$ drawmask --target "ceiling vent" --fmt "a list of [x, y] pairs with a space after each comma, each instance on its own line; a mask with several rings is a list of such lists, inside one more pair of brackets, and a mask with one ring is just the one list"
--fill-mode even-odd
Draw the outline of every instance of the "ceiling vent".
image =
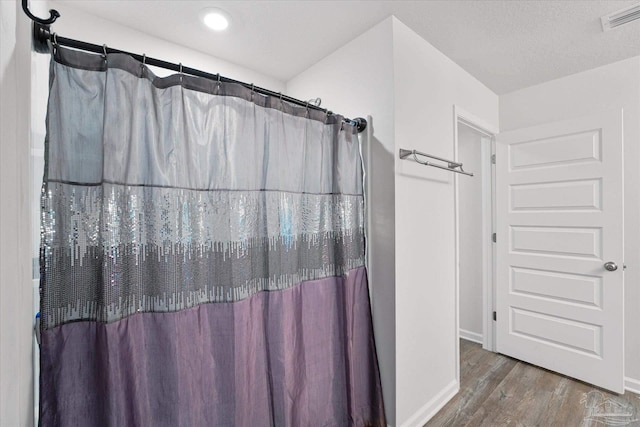
[[603, 16], [601, 20], [603, 31], [608, 31], [619, 26], [623, 25], [635, 20], [640, 19], [640, 4], [636, 4], [636, 5], [628, 7], [610, 14]]

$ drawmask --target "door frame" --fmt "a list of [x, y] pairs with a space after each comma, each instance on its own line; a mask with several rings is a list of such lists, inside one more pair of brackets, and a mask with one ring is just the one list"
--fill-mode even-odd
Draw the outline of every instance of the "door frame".
[[[494, 273], [495, 265], [495, 246], [492, 242], [492, 234], [495, 228], [495, 169], [492, 165], [488, 174], [481, 171], [472, 171], [482, 180], [483, 204], [483, 212], [487, 213], [483, 226], [483, 277], [482, 281], [483, 307], [483, 349], [495, 352], [495, 324], [493, 320], [493, 312], [495, 305], [495, 277]], [[482, 157], [491, 165], [491, 156], [495, 154], [495, 135], [499, 133], [496, 127], [466, 111], [458, 106], [453, 105], [453, 116], [454, 138], [453, 145], [454, 161], [458, 162], [459, 149], [458, 132], [458, 124], [467, 126], [490, 139], [489, 150], [482, 148]], [[455, 258], [455, 316], [456, 376], [458, 384], [460, 380], [460, 351], [459, 347], [460, 333], [459, 287], [460, 283], [459, 218], [459, 174], [454, 174], [454, 205], [455, 227], [454, 236]]]

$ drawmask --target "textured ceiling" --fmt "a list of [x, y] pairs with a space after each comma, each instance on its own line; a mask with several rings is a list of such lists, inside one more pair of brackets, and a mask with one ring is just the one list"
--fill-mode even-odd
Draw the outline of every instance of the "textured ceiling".
[[[599, 17], [639, 1], [590, 0], [584, 1], [551, 0], [539, 1], [509, 0], [475, 1], [229, 1], [55, 0], [50, 3], [59, 10], [64, 20], [64, 7], [71, 6], [164, 39], [172, 41], [263, 73], [285, 82], [390, 15], [394, 15], [496, 93], [500, 94], [630, 57], [640, 55], [640, 20], [605, 33], [601, 29]], [[204, 28], [198, 19], [199, 12], [206, 7], [218, 7], [228, 12], [233, 18], [231, 29], [223, 34], [213, 33]]]

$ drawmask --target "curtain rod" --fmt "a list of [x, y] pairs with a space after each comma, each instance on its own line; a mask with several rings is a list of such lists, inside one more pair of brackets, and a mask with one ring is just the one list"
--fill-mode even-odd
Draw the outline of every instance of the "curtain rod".
[[[72, 39], [59, 36], [51, 32], [49, 25], [55, 21], [61, 14], [55, 10], [50, 10], [50, 16], [47, 20], [36, 17], [27, 9], [27, 0], [22, 0], [22, 7], [24, 12], [33, 22], [33, 33], [34, 49], [40, 53], [48, 52], [48, 42], [85, 51], [103, 54], [108, 53], [119, 53], [128, 55], [145, 64], [204, 78], [223, 82], [239, 84], [251, 89], [257, 93], [268, 96], [277, 97], [289, 103], [324, 112], [329, 115], [333, 114], [330, 110], [319, 107], [307, 101], [303, 101], [292, 97], [247, 83], [216, 74], [209, 73], [196, 69], [158, 59], [121, 50]], [[343, 122], [356, 126], [358, 132], [365, 131], [367, 124], [366, 119], [359, 117], [353, 119], [344, 118]]]

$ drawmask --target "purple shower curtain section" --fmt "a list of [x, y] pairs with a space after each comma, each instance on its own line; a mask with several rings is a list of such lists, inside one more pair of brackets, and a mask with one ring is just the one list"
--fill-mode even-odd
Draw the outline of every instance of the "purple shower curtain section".
[[43, 416], [52, 425], [144, 426], [381, 426], [383, 418], [377, 366], [373, 357], [374, 346], [371, 335], [366, 274], [363, 267], [349, 272], [346, 278], [328, 278], [306, 282], [282, 291], [260, 293], [249, 299], [234, 303], [205, 304], [175, 313], [143, 313], [112, 323], [77, 322], [58, 327], [43, 335], [43, 370], [49, 373], [41, 388], [43, 394], [60, 396]]
[[297, 107], [275, 98], [262, 96], [243, 86], [182, 75], [161, 78], [132, 58], [122, 54], [96, 55], [55, 47], [52, 53], [44, 180], [42, 196], [40, 426], [292, 426], [386, 426], [372, 327], [364, 252], [364, 206], [361, 162], [355, 127], [341, 122], [343, 117]]

